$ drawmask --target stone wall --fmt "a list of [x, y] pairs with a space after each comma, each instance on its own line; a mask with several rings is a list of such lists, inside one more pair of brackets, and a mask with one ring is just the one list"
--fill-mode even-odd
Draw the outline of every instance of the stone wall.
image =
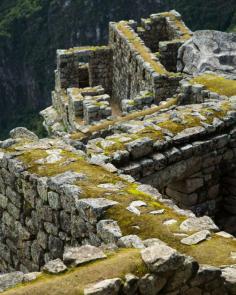
[[[128, 23], [124, 22], [119, 23], [110, 23], [109, 43], [113, 51], [113, 99], [120, 102], [124, 99], [134, 99], [142, 91], [146, 90], [154, 94], [154, 103], [157, 103], [164, 99], [173, 95], [178, 85], [180, 77], [176, 76], [171, 76], [161, 64], [158, 59], [145, 45], [135, 32], [132, 27], [136, 28], [133, 22]], [[144, 57], [143, 52], [145, 52], [145, 56], [148, 56], [156, 66], [150, 64]], [[122, 32], [121, 27], [129, 34], [133, 35], [130, 39]], [[140, 50], [136, 49], [138, 45], [142, 48]], [[136, 46], [132, 43], [135, 38]]]
[[72, 88], [83, 88], [86, 77], [86, 71], [88, 71], [88, 75], [89, 85], [84, 86], [93, 86], [102, 85], [107, 93], [111, 93], [112, 69], [112, 52], [110, 48], [105, 46], [99, 47], [84, 47], [75, 48], [67, 50], [57, 50], [57, 59], [56, 82], [56, 88], [58, 89], [65, 88], [63, 89]]
[[88, 243], [94, 245], [100, 245], [101, 241], [96, 234], [96, 223], [105, 209], [115, 204], [115, 202], [103, 200], [97, 202], [92, 200], [80, 199], [81, 192], [78, 186], [70, 184], [76, 180], [84, 176], [69, 171], [64, 174], [49, 178], [41, 177], [28, 173], [24, 168], [21, 162], [6, 155], [1, 154], [0, 168], [0, 212], [1, 222], [0, 229], [1, 233], [0, 244], [0, 266], [1, 272], [20, 270], [24, 272], [37, 271], [47, 262], [50, 260], [62, 257], [65, 245], [76, 246], [84, 243]]
[[[228, 134], [224, 134], [207, 139], [209, 140], [194, 141], [183, 144], [178, 144], [174, 147], [170, 149], [161, 149], [157, 152], [152, 152], [149, 148], [149, 153], [141, 160], [137, 159], [119, 168], [126, 173], [131, 175], [141, 182], [152, 185], [160, 190], [170, 198], [174, 200], [182, 208], [187, 208], [192, 210], [198, 215], [202, 215], [206, 214], [214, 216], [218, 210], [227, 204], [227, 195], [223, 201], [223, 196], [221, 192], [221, 182], [224, 176], [225, 170], [221, 168], [227, 165], [233, 170], [236, 156], [236, 151], [234, 147], [235, 143], [235, 131], [234, 129]], [[235, 208], [236, 207], [232, 207], [232, 212]], [[148, 141], [145, 145], [148, 146]], [[233, 206], [234, 202], [230, 203]]]
[[[84, 291], [84, 295], [96, 295], [98, 290], [103, 294], [110, 294], [114, 295], [119, 294], [123, 295], [128, 294], [138, 294], [142, 295], [163, 294], [169, 295], [176, 294], [191, 294], [196, 295], [200, 294], [219, 295], [234, 294], [234, 286], [226, 282], [226, 277], [229, 281], [230, 274], [235, 270], [229, 267], [222, 270], [219, 268], [206, 265], [199, 265], [197, 261], [191, 257], [183, 255], [159, 241], [151, 241], [147, 242], [151, 245], [141, 252], [142, 258], [148, 268], [149, 272], [140, 278], [131, 274], [126, 274], [125, 279], [121, 278], [116, 278], [105, 280], [88, 287]], [[165, 253], [165, 258], [163, 257], [163, 253]]]
[[161, 63], [165, 66], [168, 71], [177, 72], [177, 61], [178, 51], [180, 47], [184, 44], [186, 40], [190, 38], [192, 34], [190, 30], [186, 26], [182, 20], [181, 16], [175, 11], [170, 11], [169, 13], [165, 13], [153, 14], [147, 19], [141, 19], [141, 26], [136, 29], [140, 37], [145, 43], [146, 46], [151, 49], [151, 51], [158, 54], [160, 58]]

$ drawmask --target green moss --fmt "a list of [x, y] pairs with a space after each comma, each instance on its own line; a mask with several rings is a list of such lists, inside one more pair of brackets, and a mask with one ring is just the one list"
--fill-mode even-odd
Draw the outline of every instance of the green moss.
[[149, 63], [152, 68], [158, 73], [162, 75], [166, 75], [170, 74], [164, 67], [161, 63], [157, 61], [152, 58], [152, 54], [148, 48], [139, 41], [141, 41], [136, 33], [131, 30], [128, 25], [127, 22], [122, 21], [117, 24], [117, 29], [125, 36], [135, 49], [141, 56], [145, 61]]
[[66, 50], [63, 50], [62, 53], [68, 55], [81, 52], [86, 51], [90, 51], [92, 52], [100, 50], [108, 49], [110, 47], [106, 46], [82, 46], [80, 47], [76, 47], [70, 48]]
[[177, 29], [181, 32], [182, 36], [178, 39], [181, 40], [189, 40], [187, 39], [191, 38], [191, 34], [189, 30], [181, 20], [177, 19], [175, 15], [170, 12], [165, 12], [161, 14], [165, 17], [168, 17], [175, 25]]
[[230, 80], [223, 77], [212, 74], [203, 74], [205, 75], [201, 75], [191, 80], [190, 79], [190, 83], [195, 84], [201, 84], [205, 86], [206, 88], [207, 89], [220, 95], [232, 96], [236, 95], [236, 81], [234, 80]]
[[103, 130], [118, 123], [127, 121], [139, 118], [145, 116], [153, 114], [163, 109], [165, 109], [177, 104], [177, 100], [176, 98], [172, 98], [164, 105], [158, 106], [144, 110], [131, 113], [123, 117], [119, 117], [115, 120], [110, 120], [98, 125], [90, 127], [89, 131], [86, 135], [80, 132], [76, 132], [71, 134], [71, 139], [78, 140], [80, 140], [95, 132], [102, 130]]

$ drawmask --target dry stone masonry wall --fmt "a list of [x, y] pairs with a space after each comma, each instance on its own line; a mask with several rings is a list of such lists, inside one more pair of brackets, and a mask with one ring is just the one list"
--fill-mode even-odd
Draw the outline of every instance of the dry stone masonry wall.
[[[61, 294], [112, 295], [151, 295], [155, 294], [176, 295], [236, 295], [236, 226], [236, 82], [230, 72], [234, 73], [234, 69], [226, 68], [227, 75], [216, 76], [214, 63], [196, 73], [187, 73], [189, 56], [202, 60], [208, 49], [212, 55], [210, 44], [198, 53], [192, 45], [201, 33], [194, 34], [187, 28], [176, 10], [164, 13], [154, 14], [138, 23], [131, 20], [110, 23], [109, 46], [75, 48], [57, 51], [57, 68], [55, 72], [55, 88], [52, 94], [52, 106], [41, 112], [49, 137], [41, 139], [27, 129], [19, 127], [10, 132], [10, 138], [0, 143], [0, 273], [0, 292], [24, 282], [24, 286], [7, 291], [5, 295], [48, 294], [52, 288], [60, 288]], [[41, 283], [35, 279], [44, 278], [45, 273], [53, 275], [61, 274], [60, 280]], [[211, 37], [221, 34], [209, 32], [205, 41], [211, 44]], [[86, 272], [94, 274], [84, 281]]]

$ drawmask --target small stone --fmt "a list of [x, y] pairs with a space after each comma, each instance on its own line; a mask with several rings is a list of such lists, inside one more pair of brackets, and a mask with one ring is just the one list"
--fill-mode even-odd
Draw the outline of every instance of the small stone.
[[141, 213], [136, 207], [128, 206], [126, 209], [132, 213], [139, 216]]
[[167, 225], [168, 226], [173, 225], [177, 223], [177, 220], [173, 219], [169, 219], [171, 220], [167, 220], [163, 222], [163, 225]]
[[166, 209], [161, 209], [159, 210], [151, 211], [150, 214], [155, 215], [160, 215], [164, 214], [165, 210]]
[[76, 266], [93, 261], [100, 259], [103, 259], [107, 257], [102, 250], [96, 247], [89, 245], [84, 245], [86, 246], [76, 247], [72, 247], [66, 248], [66, 249], [63, 255], [63, 260], [66, 265], [75, 266]]
[[181, 242], [182, 244], [189, 245], [195, 245], [200, 243], [200, 242], [204, 241], [211, 236], [211, 235], [210, 231], [206, 230], [204, 230], [199, 232], [198, 232], [192, 235], [182, 239]]
[[61, 261], [61, 259], [50, 260], [43, 268], [43, 271], [51, 274], [57, 274], [65, 272], [67, 269], [66, 265]]
[[216, 235], [223, 237], [227, 239], [235, 238], [233, 237], [234, 236], [224, 231], [219, 231], [221, 232], [217, 232]]
[[121, 279], [117, 278], [113, 278], [115, 279], [108, 279], [97, 283], [91, 286], [84, 289], [84, 295], [118, 295], [121, 288], [122, 283]]
[[122, 248], [132, 248], [141, 249], [145, 248], [145, 247], [141, 239], [136, 235], [126, 235], [128, 236], [124, 236], [118, 240], [118, 246]]
[[132, 207], [146, 207], [147, 205], [145, 202], [141, 201], [134, 201], [129, 205]]

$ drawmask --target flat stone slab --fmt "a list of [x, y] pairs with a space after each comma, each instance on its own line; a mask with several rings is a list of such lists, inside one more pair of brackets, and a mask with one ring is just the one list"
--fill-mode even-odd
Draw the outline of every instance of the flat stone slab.
[[195, 245], [201, 243], [199, 242], [205, 241], [208, 237], [212, 236], [211, 235], [210, 231], [206, 230], [205, 230], [198, 232], [190, 236], [186, 237], [181, 240], [181, 243], [187, 245]]
[[76, 247], [72, 247], [66, 248], [66, 249], [63, 255], [63, 260], [66, 265], [75, 266], [76, 266], [87, 263], [93, 261], [106, 258], [107, 257], [102, 250], [96, 247], [89, 245], [84, 245], [86, 246]]
[[117, 278], [113, 278], [115, 279], [108, 279], [97, 283], [91, 286], [84, 289], [84, 295], [118, 295], [121, 287], [122, 282], [121, 279]]
[[161, 209], [159, 210], [151, 211], [150, 214], [155, 215], [161, 215], [165, 213], [165, 209]]
[[128, 236], [123, 236], [123, 237], [119, 239], [118, 244], [119, 247], [128, 248], [132, 248], [141, 249], [145, 248], [145, 247], [141, 239], [136, 235], [126, 235]]
[[110, 200], [103, 198], [90, 198], [86, 199], [81, 199], [76, 202], [76, 208], [85, 212], [88, 210], [90, 210], [98, 217], [99, 217], [108, 209], [118, 204], [118, 202]]
[[59, 174], [48, 179], [48, 185], [52, 190], [56, 190], [57, 191], [65, 184], [72, 184], [76, 181], [83, 179], [87, 178], [86, 177], [84, 174], [71, 171], [67, 171], [67, 172], [60, 174]]
[[67, 269], [66, 265], [63, 263], [61, 259], [57, 259], [50, 261], [43, 267], [43, 271], [47, 273], [53, 274], [57, 274], [65, 272]]
[[139, 200], [135, 201], [134, 201], [130, 203], [130, 206], [133, 207], [145, 207], [148, 205], [144, 202]]
[[229, 239], [234, 238], [234, 236], [224, 231], [219, 231], [221, 232], [217, 232], [216, 235], [219, 236]]
[[203, 216], [205, 217], [196, 218], [198, 217], [192, 217], [187, 219], [183, 222], [181, 223], [180, 228], [183, 231], [187, 232], [191, 232], [205, 230], [213, 231], [214, 232], [219, 231], [219, 229], [215, 224], [211, 218], [207, 216]]
[[0, 275], [0, 292], [2, 292], [6, 290], [11, 287], [13, 287], [18, 284], [23, 282], [24, 274], [21, 272], [13, 272], [11, 273]]

